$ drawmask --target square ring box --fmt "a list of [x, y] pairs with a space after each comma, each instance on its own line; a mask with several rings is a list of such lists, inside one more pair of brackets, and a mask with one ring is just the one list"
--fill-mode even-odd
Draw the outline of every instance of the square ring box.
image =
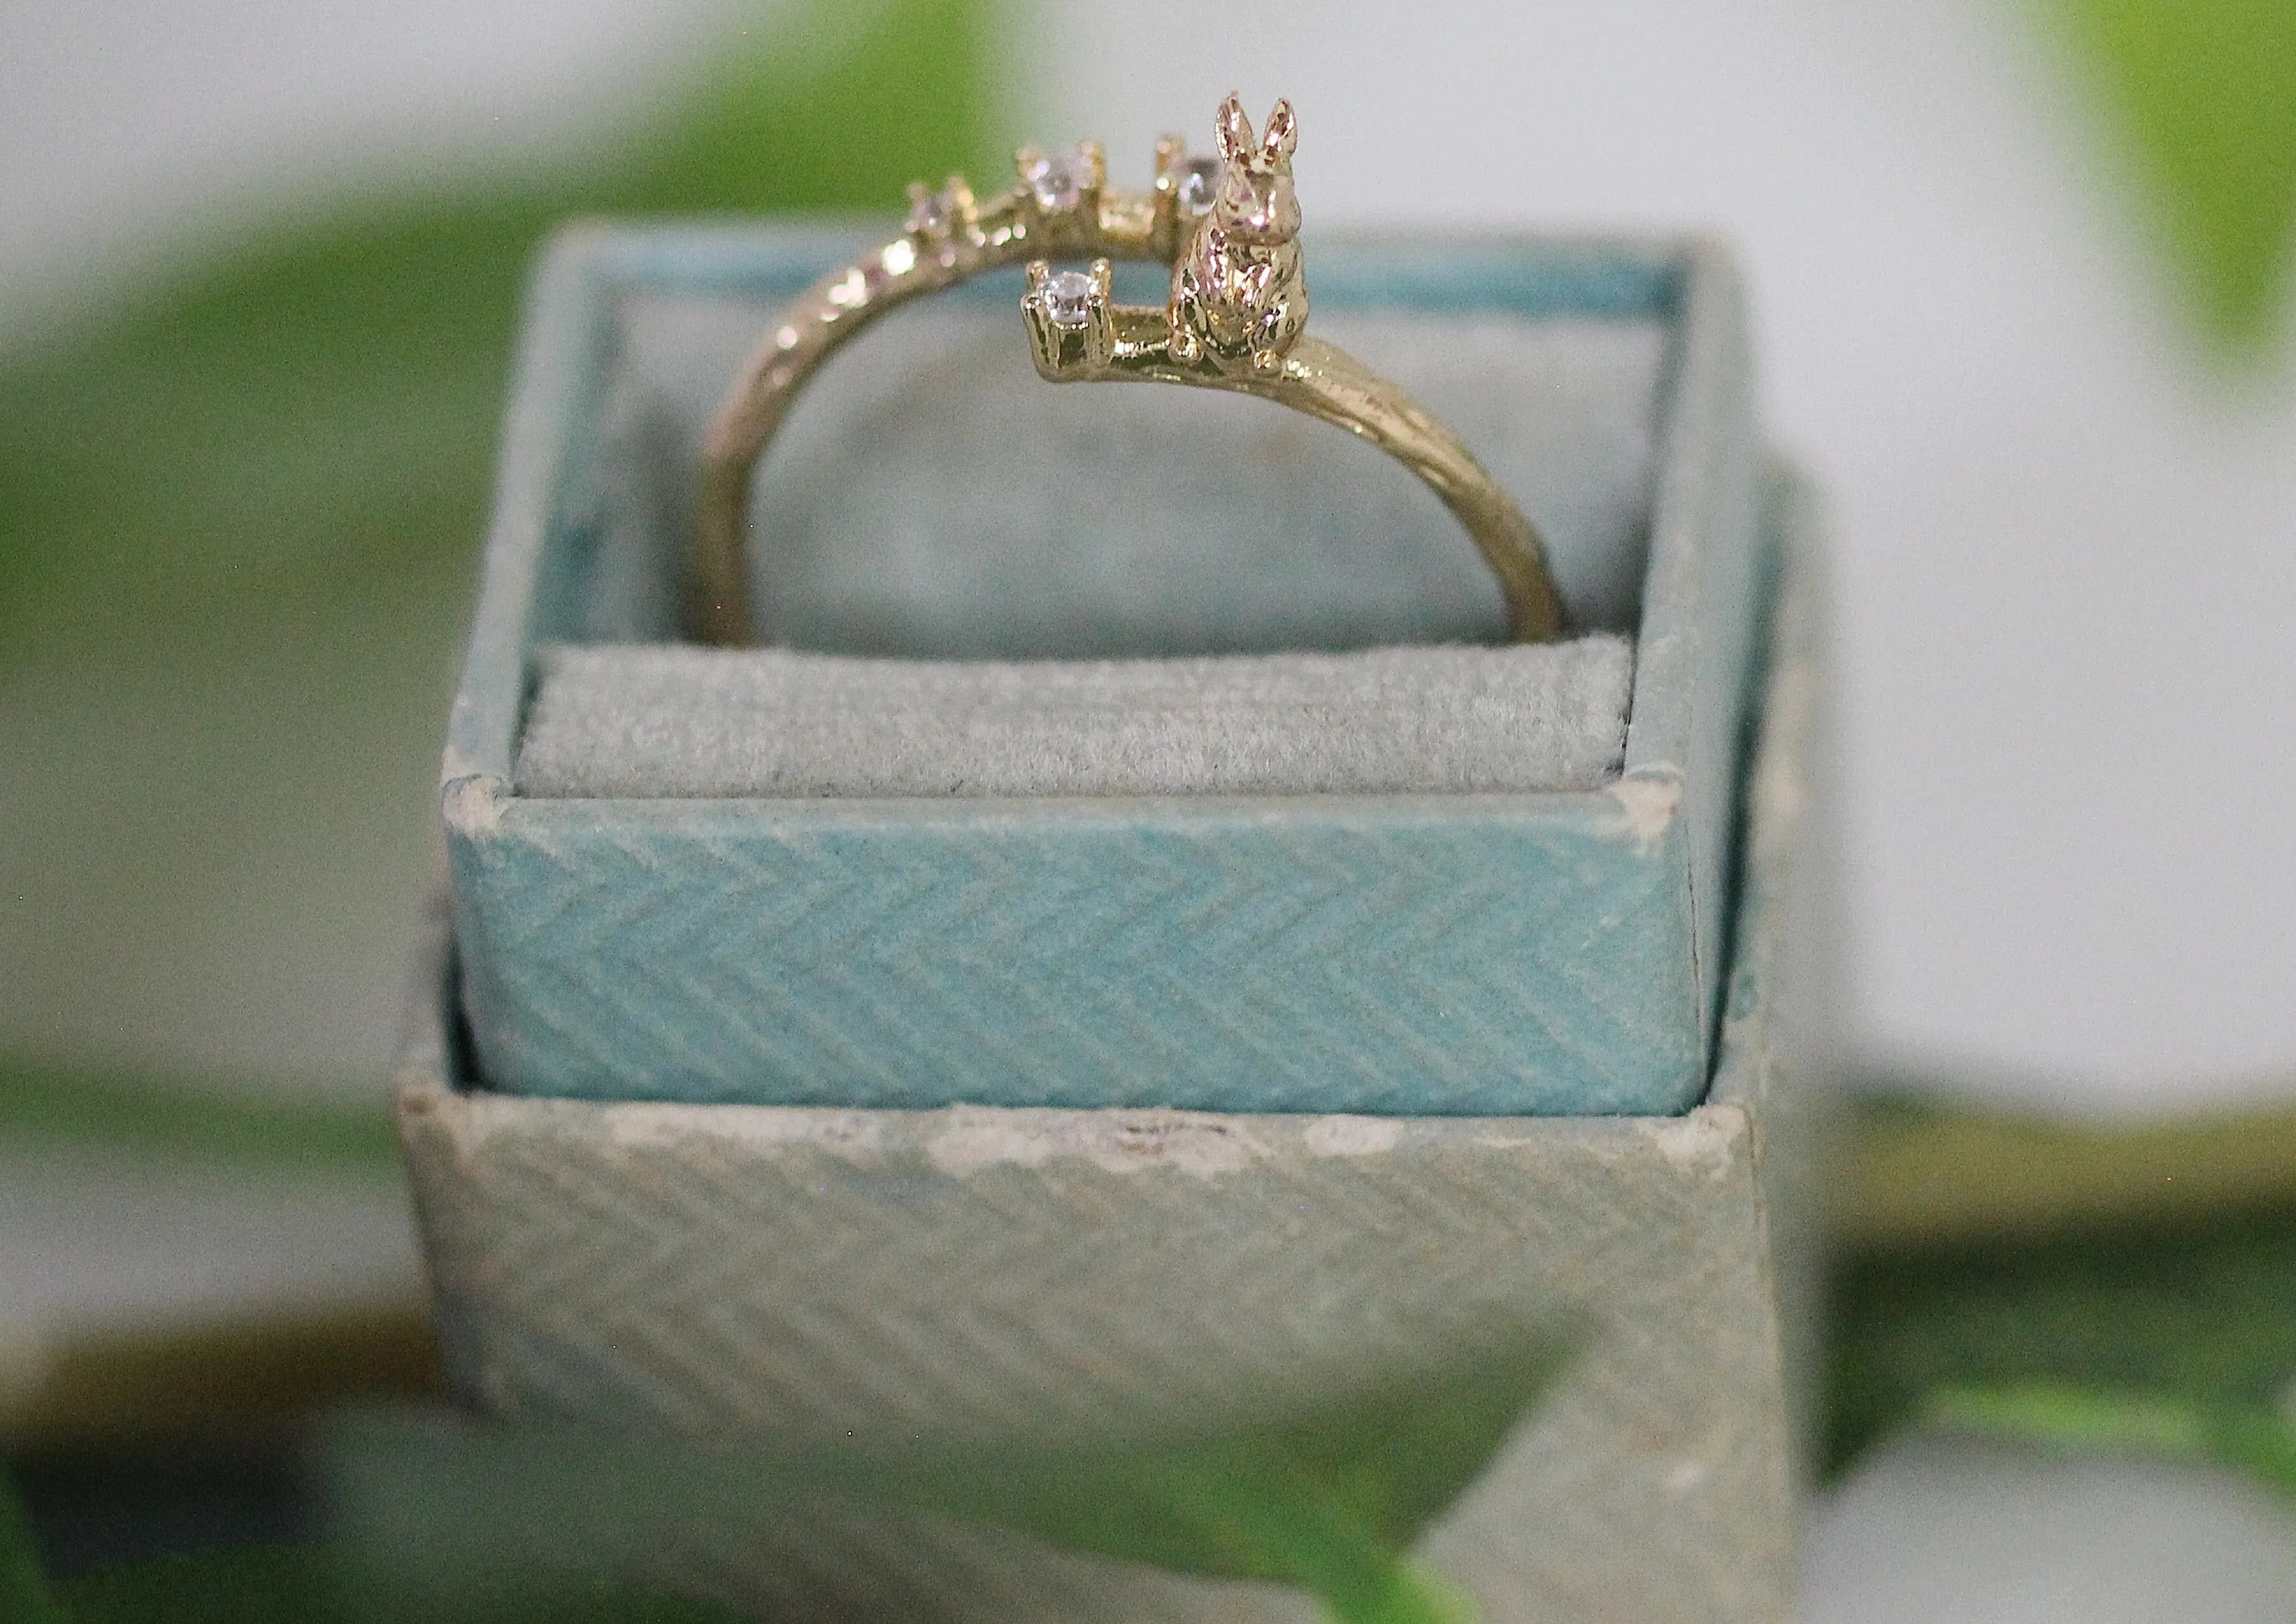
[[[753, 509], [761, 653], [675, 648], [701, 432], [726, 380], [781, 304], [863, 244], [823, 228], [581, 228], [546, 255], [530, 305], [480, 608], [443, 771], [454, 938], [422, 996], [400, 1077], [400, 1112], [450, 1364], [485, 1410], [808, 1442], [1068, 1445], [1207, 1414], [1234, 1394], [1420, 1367], [1492, 1316], [1565, 1313], [1595, 1327], [1568, 1374], [1421, 1546], [1492, 1618], [1776, 1619], [1787, 1613], [1804, 1266], [1801, 1182], [1820, 1000], [1799, 996], [1816, 569], [1800, 487], [1760, 461], [1740, 294], [1727, 255], [1698, 239], [1308, 240], [1314, 331], [1405, 385], [1511, 488], [1544, 534], [1579, 641], [1504, 650], [1499, 599], [1466, 537], [1406, 473], [1337, 431], [1259, 402], [1168, 388], [1050, 388], [1029, 371], [1013, 278], [991, 278], [892, 315], [823, 369], [761, 469]], [[884, 1511], [693, 1533], [677, 1562], [777, 1616], [1305, 1618], [1289, 1591], [1190, 1579]]]

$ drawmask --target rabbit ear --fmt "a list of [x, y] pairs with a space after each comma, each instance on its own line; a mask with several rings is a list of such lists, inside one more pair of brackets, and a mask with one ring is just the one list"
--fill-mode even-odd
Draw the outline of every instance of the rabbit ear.
[[1297, 132], [1294, 116], [1287, 100], [1279, 100], [1269, 115], [1263, 139], [1264, 152], [1270, 161], [1280, 161], [1289, 158], [1296, 150]]
[[1239, 95], [1231, 94], [1221, 104], [1216, 121], [1216, 136], [1224, 159], [1230, 163], [1240, 162], [1254, 145], [1254, 135]]

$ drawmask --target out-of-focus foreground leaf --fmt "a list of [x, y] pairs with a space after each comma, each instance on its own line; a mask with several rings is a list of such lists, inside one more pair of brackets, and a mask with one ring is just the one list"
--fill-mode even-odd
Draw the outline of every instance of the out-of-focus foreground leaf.
[[160, 1083], [139, 1073], [32, 1065], [0, 1057], [0, 1134], [104, 1145], [135, 1145], [145, 1149], [243, 1163], [391, 1170], [400, 1165], [391, 1122], [372, 1100], [346, 1101], [316, 1091], [312, 1098], [235, 1096], [208, 1089], [193, 1089]]
[[28, 1522], [12, 1481], [5, 1473], [0, 1473], [0, 1617], [14, 1624], [65, 1624], [64, 1614], [55, 1602], [43, 1575]]
[[1469, 1338], [1444, 1367], [1335, 1398], [1261, 1424], [1242, 1424], [1174, 1444], [1058, 1459], [1025, 1473], [982, 1471], [952, 1480], [944, 1509], [1032, 1534], [1056, 1546], [1210, 1577], [1279, 1582], [1308, 1590], [1342, 1624], [1463, 1624], [1477, 1616], [1472, 1605], [1408, 1559], [1421, 1534], [1488, 1465], [1498, 1449], [1564, 1367], [1571, 1343], [1519, 1333], [1507, 1338]]
[[2169, 256], [2186, 282], [2210, 338], [2227, 350], [2253, 349], [2269, 340], [2286, 306], [2296, 256], [2296, 6], [2288, 0], [2051, 0], [2085, 76], [2100, 94], [2119, 135], [2128, 143], [2161, 224]]
[[1905, 1078], [1867, 1076], [1837, 1175], [1827, 1375], [1826, 1465], [1837, 1473], [1895, 1429], [1944, 1421], [1968, 1427], [1982, 1411], [1988, 1430], [2070, 1448], [2131, 1448], [2139, 1418], [2178, 1413], [2212, 1438], [2248, 1437], [2296, 1372], [2296, 1114], [2283, 1107], [2142, 1123], [2051, 1122], [1941, 1107]]
[[445, 1400], [448, 1387], [425, 1303], [418, 1300], [280, 1307], [255, 1315], [225, 1313], [202, 1320], [65, 1329], [46, 1338], [36, 1375], [14, 1382], [0, 1407], [0, 1448], [54, 1457], [85, 1451], [94, 1455], [207, 1439], [246, 1441], [290, 1439], [319, 1415], [348, 1403]]
[[974, 159], [983, 141], [983, 70], [976, 6], [968, 0], [888, 0], [833, 36], [834, 52], [787, 28], [724, 62], [688, 100], [595, 175], [465, 185], [456, 195], [354, 200], [258, 244], [63, 350], [41, 353], [0, 383], [0, 659], [13, 665], [59, 642], [99, 659], [143, 664], [178, 640], [239, 641], [271, 633], [284, 605], [343, 604], [385, 614], [413, 576], [465, 575], [480, 531], [521, 273], [536, 241], [556, 219], [587, 212], [899, 208], [903, 183]]
[[325, 1552], [302, 1547], [258, 1548], [176, 1557], [89, 1575], [59, 1587], [74, 1624], [735, 1624], [738, 1616], [713, 1604], [594, 1577], [529, 1573], [493, 1585], [448, 1591], [434, 1586], [345, 1582], [340, 1565]]
[[891, 1514], [1002, 1528], [1061, 1548], [1208, 1578], [1281, 1583], [1307, 1591], [1341, 1624], [1467, 1624], [1473, 1605], [1409, 1558], [1419, 1536], [1477, 1477], [1567, 1366], [1573, 1344], [1548, 1333], [1463, 1335], [1454, 1359], [1338, 1383], [1310, 1406], [1264, 1394], [1165, 1435], [1115, 1435], [1086, 1444], [970, 1447], [920, 1441], [891, 1455], [857, 1446], [832, 1452], [783, 1452], [728, 1439], [708, 1449], [610, 1437], [570, 1429], [480, 1429], [381, 1415], [338, 1425], [328, 1452], [348, 1551], [387, 1572], [430, 1575], [455, 1586], [476, 1581], [504, 1556], [626, 1571], [717, 1546], [794, 1516], [801, 1528], [825, 1504], [874, 1522]]
[[2175, 1228], [2232, 1213], [2296, 1205], [2296, 1111], [2284, 1106], [2139, 1122], [2052, 1120], [1950, 1108], [1912, 1080], [1864, 1075], [1828, 1216], [1836, 1244], [1855, 1251], [1902, 1253], [1918, 1245], [1965, 1247], [1973, 1243], [2050, 1236], [2100, 1224], [2125, 1231], [2135, 1223]]
[[2062, 1449], [2134, 1455], [2179, 1463], [2228, 1468], [2296, 1501], [2296, 1423], [2284, 1402], [2278, 1406], [2121, 1392], [2107, 1389], [2041, 1383], [1991, 1388], [1948, 1389], [1933, 1397], [1927, 1418], [1956, 1430]]
[[2038, 1389], [2194, 1406], [2210, 1414], [2254, 1415], [2275, 1408], [2296, 1371], [2296, 1211], [2263, 1209], [2152, 1224], [2136, 1219], [2073, 1229], [2053, 1237], [1875, 1252], [1845, 1261], [1836, 1275], [1831, 1316], [1828, 1463], [1837, 1470], [1895, 1427], [1935, 1418], [1947, 1394]]

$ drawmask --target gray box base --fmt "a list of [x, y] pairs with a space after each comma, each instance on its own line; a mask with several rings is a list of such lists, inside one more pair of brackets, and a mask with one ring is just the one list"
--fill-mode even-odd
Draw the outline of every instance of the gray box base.
[[[481, 1092], [459, 1056], [450, 986], [428, 988], [398, 1076], [398, 1106], [449, 1362], [463, 1392], [496, 1416], [574, 1419], [721, 1440], [1086, 1439], [1114, 1424], [1136, 1429], [1275, 1379], [1433, 1353], [1468, 1316], [1569, 1305], [1594, 1327], [1569, 1376], [1423, 1542], [1420, 1556], [1478, 1599], [1491, 1624], [1562, 1620], [1772, 1621], [1790, 1617], [1800, 1384], [1810, 1320], [1804, 1175], [1821, 1075], [1808, 784], [1818, 685], [1817, 595], [1805, 524], [1792, 523], [1752, 778], [1735, 939], [1715, 1073], [1705, 1102], [1680, 1117], [1393, 1118], [962, 1106], [920, 1112], [575, 1101]], [[996, 1531], [827, 1513], [761, 1531], [700, 1530], [666, 1561], [692, 1581], [777, 1618], [1307, 1620], [1314, 1610], [1287, 1590], [1207, 1582], [1063, 1554]]]

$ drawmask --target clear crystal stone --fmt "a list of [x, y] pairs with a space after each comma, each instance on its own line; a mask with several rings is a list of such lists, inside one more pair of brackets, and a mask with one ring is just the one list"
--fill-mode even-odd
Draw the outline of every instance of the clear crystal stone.
[[932, 234], [946, 231], [954, 218], [955, 200], [947, 188], [918, 197], [913, 204], [907, 222], [907, 231], [920, 234]]
[[1038, 158], [1029, 164], [1024, 174], [1038, 207], [1046, 211], [1064, 211], [1076, 208], [1081, 200], [1082, 191], [1089, 177], [1089, 167], [1081, 152], [1072, 151]]
[[1180, 171], [1176, 196], [1181, 212], [1192, 216], [1201, 216], [1210, 212], [1224, 170], [1220, 159], [1207, 156], [1194, 156], [1186, 159]]
[[1095, 290], [1092, 277], [1078, 272], [1066, 271], [1054, 273], [1046, 282], [1042, 302], [1047, 316], [1056, 325], [1068, 328], [1080, 328], [1088, 324]]

